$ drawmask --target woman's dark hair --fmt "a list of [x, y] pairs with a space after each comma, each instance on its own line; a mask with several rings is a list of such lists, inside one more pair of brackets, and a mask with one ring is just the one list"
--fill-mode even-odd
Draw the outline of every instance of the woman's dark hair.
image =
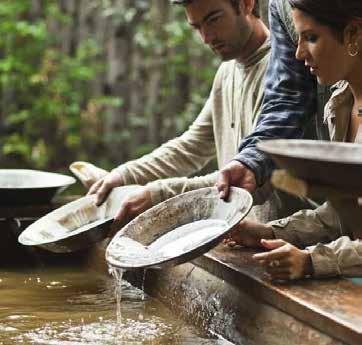
[[292, 8], [294, 8], [306, 13], [316, 21], [323, 25], [328, 26], [335, 35], [339, 41], [343, 41], [343, 34], [344, 30], [351, 20], [356, 19], [362, 20], [362, 0], [288, 0]]

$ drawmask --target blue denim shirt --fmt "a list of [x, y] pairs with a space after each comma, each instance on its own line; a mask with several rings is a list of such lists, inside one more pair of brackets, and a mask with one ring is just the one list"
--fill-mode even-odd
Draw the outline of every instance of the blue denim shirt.
[[272, 51], [266, 77], [264, 101], [258, 123], [254, 132], [243, 140], [239, 148], [239, 154], [234, 158], [247, 166], [255, 173], [258, 186], [262, 185], [269, 177], [274, 167], [273, 163], [270, 157], [256, 148], [257, 142], [267, 139], [284, 138], [302, 138], [306, 127], [317, 112], [317, 85], [316, 80], [305, 66], [303, 61], [299, 61], [295, 59], [296, 44], [290, 34], [291, 30], [286, 26], [290, 24], [290, 16], [288, 22], [280, 11], [276, 0], [270, 2], [269, 9], [269, 20], [271, 32], [271, 41]]

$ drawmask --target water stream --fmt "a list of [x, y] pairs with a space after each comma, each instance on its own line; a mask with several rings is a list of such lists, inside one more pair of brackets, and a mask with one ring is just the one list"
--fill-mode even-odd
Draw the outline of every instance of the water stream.
[[109, 266], [109, 270], [108, 270], [110, 274], [114, 279], [115, 283], [115, 287], [114, 291], [116, 302], [116, 339], [120, 339], [121, 337], [122, 321], [122, 313], [121, 306], [122, 296], [123, 274], [124, 273], [122, 269], [120, 269]]

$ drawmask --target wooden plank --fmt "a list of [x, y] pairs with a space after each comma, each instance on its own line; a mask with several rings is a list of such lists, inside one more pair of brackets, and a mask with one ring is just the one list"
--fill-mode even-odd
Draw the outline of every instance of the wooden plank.
[[[275, 345], [291, 344], [296, 345], [312, 344], [317, 345], [362, 345], [362, 285], [355, 281], [347, 279], [309, 279], [285, 283], [277, 283], [270, 281], [260, 266], [251, 257], [257, 251], [245, 248], [232, 250], [221, 245], [203, 256], [196, 259], [191, 263], [164, 270], [147, 270], [145, 283], [143, 271], [135, 271], [127, 272], [126, 278], [138, 286], [145, 286], [147, 292], [163, 301], [169, 306], [182, 313], [188, 321], [197, 323], [201, 326], [209, 327], [236, 344], [258, 345], [262, 344]], [[104, 260], [104, 247], [98, 246], [98, 256]]]
[[251, 259], [255, 251], [243, 249], [239, 250], [231, 250], [221, 245], [204, 256], [194, 261], [196, 264], [213, 274], [236, 284], [248, 284], [251, 291], [265, 302], [270, 304], [325, 334], [349, 344], [358, 345], [362, 344], [362, 286], [346, 279], [309, 279], [285, 283], [279, 283], [271, 282], [262, 269]]
[[[232, 282], [221, 278], [200, 267], [189, 263], [176, 267], [160, 271], [154, 270], [148, 270], [146, 274], [145, 289], [147, 293], [158, 298], [188, 322], [221, 335], [234, 344], [241, 345], [258, 345], [262, 344], [275, 345], [284, 345], [288, 344], [299, 345], [345, 345], [345, 343], [320, 331], [309, 324], [302, 321], [293, 315], [287, 313], [262, 299], [251, 286], [247, 278], [239, 275], [237, 280], [233, 279]], [[139, 287], [142, 283], [142, 275], [140, 273]]]

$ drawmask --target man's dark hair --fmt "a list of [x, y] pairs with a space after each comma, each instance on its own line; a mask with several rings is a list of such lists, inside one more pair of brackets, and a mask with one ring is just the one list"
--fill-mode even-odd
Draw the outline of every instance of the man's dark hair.
[[347, 25], [354, 19], [362, 20], [362, 1], [360, 0], [288, 0], [292, 8], [297, 9], [305, 13], [317, 22], [330, 28], [330, 29], [337, 39], [341, 42], [343, 41], [343, 32]]
[[[193, 2], [198, 0], [171, 0], [172, 5], [173, 4], [180, 5], [187, 5]], [[255, 0], [255, 3], [254, 8], [252, 13], [255, 17], [260, 18], [259, 1], [260, 0]], [[230, 2], [237, 12], [238, 14], [239, 12], [239, 5], [241, 0], [229, 0]]]

